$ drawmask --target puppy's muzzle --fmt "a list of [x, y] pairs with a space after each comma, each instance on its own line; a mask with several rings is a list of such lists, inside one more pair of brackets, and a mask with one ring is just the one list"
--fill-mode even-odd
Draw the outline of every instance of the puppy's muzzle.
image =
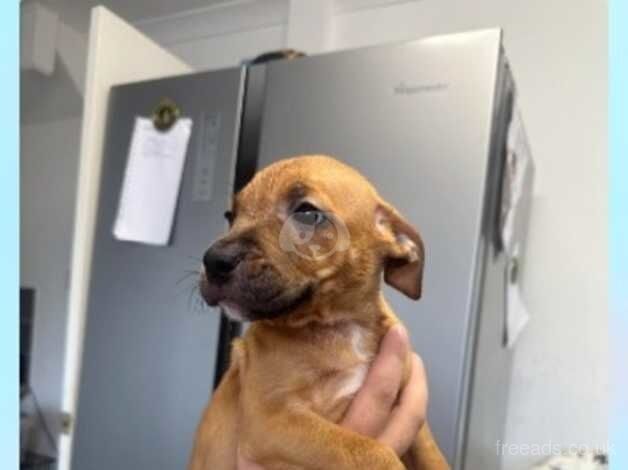
[[219, 240], [210, 247], [203, 256], [203, 263], [208, 281], [218, 284], [222, 284], [228, 281], [231, 275], [242, 259], [242, 251], [238, 243]]
[[273, 318], [288, 313], [300, 304], [306, 302], [312, 295], [312, 286], [307, 283], [291, 284], [286, 280], [269, 260], [250, 239], [239, 237], [226, 237], [215, 242], [205, 253], [203, 257], [204, 268], [199, 281], [200, 293], [208, 305], [228, 307], [232, 313], [237, 310], [237, 319], [255, 320]]

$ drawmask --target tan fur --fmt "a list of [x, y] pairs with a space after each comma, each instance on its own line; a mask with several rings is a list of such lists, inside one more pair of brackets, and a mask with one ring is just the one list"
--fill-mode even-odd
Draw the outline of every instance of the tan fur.
[[[254, 273], [273, 268], [275, 282], [281, 284], [284, 293], [297, 292], [305, 286], [313, 287], [313, 297], [277, 319], [254, 321], [244, 336], [233, 343], [231, 366], [200, 421], [189, 470], [236, 470], [237, 444], [246, 457], [270, 470], [295, 469], [347, 470], [361, 469], [378, 470], [440, 470], [449, 468], [425, 423], [412, 449], [400, 460], [391, 449], [374, 440], [338, 426], [355, 394], [354, 389], [363, 367], [368, 367], [376, 354], [383, 336], [398, 320], [384, 299], [380, 289], [382, 275], [412, 296], [420, 295], [420, 278], [424, 256], [420, 238], [398, 214], [382, 200], [365, 178], [351, 168], [329, 157], [309, 156], [280, 161], [261, 171], [234, 200], [235, 222], [224, 240], [252, 237], [256, 240], [256, 252], [247, 260], [245, 268]], [[312, 259], [279, 249], [277, 241], [280, 231], [287, 222], [291, 200], [295, 195], [335, 215], [346, 225], [350, 238], [349, 249], [333, 251], [333, 243], [337, 243], [324, 227], [317, 232], [312, 242], [330, 255], [320, 259]], [[396, 230], [404, 230], [403, 236], [396, 236]]]

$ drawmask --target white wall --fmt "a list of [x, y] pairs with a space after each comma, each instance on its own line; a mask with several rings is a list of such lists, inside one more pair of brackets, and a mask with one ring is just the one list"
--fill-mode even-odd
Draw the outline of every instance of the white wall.
[[61, 407], [62, 373], [67, 306], [66, 302], [69, 274], [69, 260], [77, 168], [77, 156], [74, 150], [78, 147], [78, 135], [76, 131], [80, 126], [80, 119], [76, 117], [44, 123], [23, 125], [21, 132], [21, 252], [21, 285], [36, 287], [36, 295], [31, 377], [33, 389], [48, 418], [49, 424], [55, 431], [59, 428], [58, 412]]
[[[335, 12], [331, 26], [331, 49], [342, 49], [412, 39], [429, 35], [498, 26], [505, 29], [505, 46], [517, 80], [522, 110], [537, 167], [537, 177], [530, 233], [527, 268], [522, 284], [533, 319], [519, 341], [515, 355], [506, 442], [514, 444], [606, 446], [607, 440], [608, 397], [607, 200], [607, 45], [606, 2], [583, 0], [576, 3], [566, 0], [502, 0], [346, 1]], [[264, 50], [285, 47], [286, 12], [282, 12], [271, 27], [255, 28], [248, 17], [244, 31], [230, 30], [227, 34], [172, 38], [172, 26], [166, 18], [138, 24], [157, 41], [173, 49], [198, 70], [233, 65]], [[503, 468], [516, 470], [524, 468], [539, 457], [506, 454]]]
[[225, 4], [221, 3], [202, 9], [185, 11], [173, 16], [146, 18], [135, 23], [137, 27], [150, 37], [191, 64], [198, 70], [213, 69], [238, 65], [244, 60], [252, 58], [261, 53], [284, 47], [287, 31], [289, 9], [287, 0], [263, 0], [259, 1], [236, 1]]
[[204, 69], [214, 69], [232, 66], [243, 60], [252, 58], [264, 52], [277, 49], [283, 43], [285, 28], [280, 25], [253, 31], [240, 31], [229, 34], [211, 37], [201, 40], [169, 45], [168, 49], [199, 70]]
[[[82, 104], [82, 82], [84, 78], [86, 33], [88, 28], [88, 7], [70, 6], [66, 0], [43, 0], [42, 4], [60, 14], [55, 41], [55, 67], [50, 77], [34, 71], [21, 71], [21, 126], [20, 179], [21, 197], [20, 227], [21, 233], [20, 256], [20, 285], [36, 288], [35, 315], [31, 371], [31, 384], [53, 433], [57, 434], [61, 424], [60, 414], [62, 395], [62, 380], [67, 314], [67, 295], [77, 171]], [[53, 452], [41, 434], [39, 435], [40, 451]]]

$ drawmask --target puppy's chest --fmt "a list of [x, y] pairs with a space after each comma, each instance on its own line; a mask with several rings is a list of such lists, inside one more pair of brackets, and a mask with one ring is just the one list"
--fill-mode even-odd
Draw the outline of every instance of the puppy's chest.
[[245, 361], [240, 368], [240, 377], [244, 393], [251, 402], [256, 402], [269, 409], [288, 407], [309, 409], [331, 421], [339, 422], [351, 400], [364, 383], [368, 370], [377, 350], [381, 336], [378, 332], [358, 325], [346, 323], [340, 326], [314, 328], [300, 332], [271, 337], [268, 331], [251, 328], [247, 335]]
[[331, 420], [336, 421], [340, 419], [351, 400], [364, 383], [370, 365], [375, 355], [378, 344], [377, 339], [373, 333], [359, 326], [353, 326], [345, 330], [340, 331], [323, 342], [326, 348], [322, 350], [323, 357], [321, 363], [313, 366], [312, 374], [315, 378], [307, 395], [307, 399], [312, 409], [319, 414]]

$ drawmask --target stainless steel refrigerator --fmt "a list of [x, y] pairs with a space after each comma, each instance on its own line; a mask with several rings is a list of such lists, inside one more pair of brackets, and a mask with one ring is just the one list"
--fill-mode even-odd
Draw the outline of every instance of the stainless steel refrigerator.
[[[427, 254], [423, 299], [415, 303], [387, 289], [393, 308], [408, 327], [414, 347], [426, 362], [430, 387], [429, 421], [442, 449], [456, 469], [485, 470], [500, 468], [496, 442], [503, 439], [512, 351], [504, 346], [508, 260], [499, 237], [507, 133], [513, 112], [515, 88], [498, 29], [422, 39], [410, 42], [264, 63], [119, 86], [111, 91], [92, 271], [73, 457], [73, 469], [184, 469], [198, 419], [227, 360], [228, 340], [239, 331], [237, 326], [220, 319], [219, 312], [200, 306], [190, 292], [204, 249], [227, 228], [222, 214], [229, 207], [231, 195], [245, 184], [255, 171], [285, 156], [315, 153], [330, 154], [359, 169], [422, 232]], [[135, 117], [148, 115], [166, 97], [193, 123], [170, 245], [159, 247], [116, 240], [112, 233]], [[529, 208], [530, 179], [525, 185], [524, 212]]]

